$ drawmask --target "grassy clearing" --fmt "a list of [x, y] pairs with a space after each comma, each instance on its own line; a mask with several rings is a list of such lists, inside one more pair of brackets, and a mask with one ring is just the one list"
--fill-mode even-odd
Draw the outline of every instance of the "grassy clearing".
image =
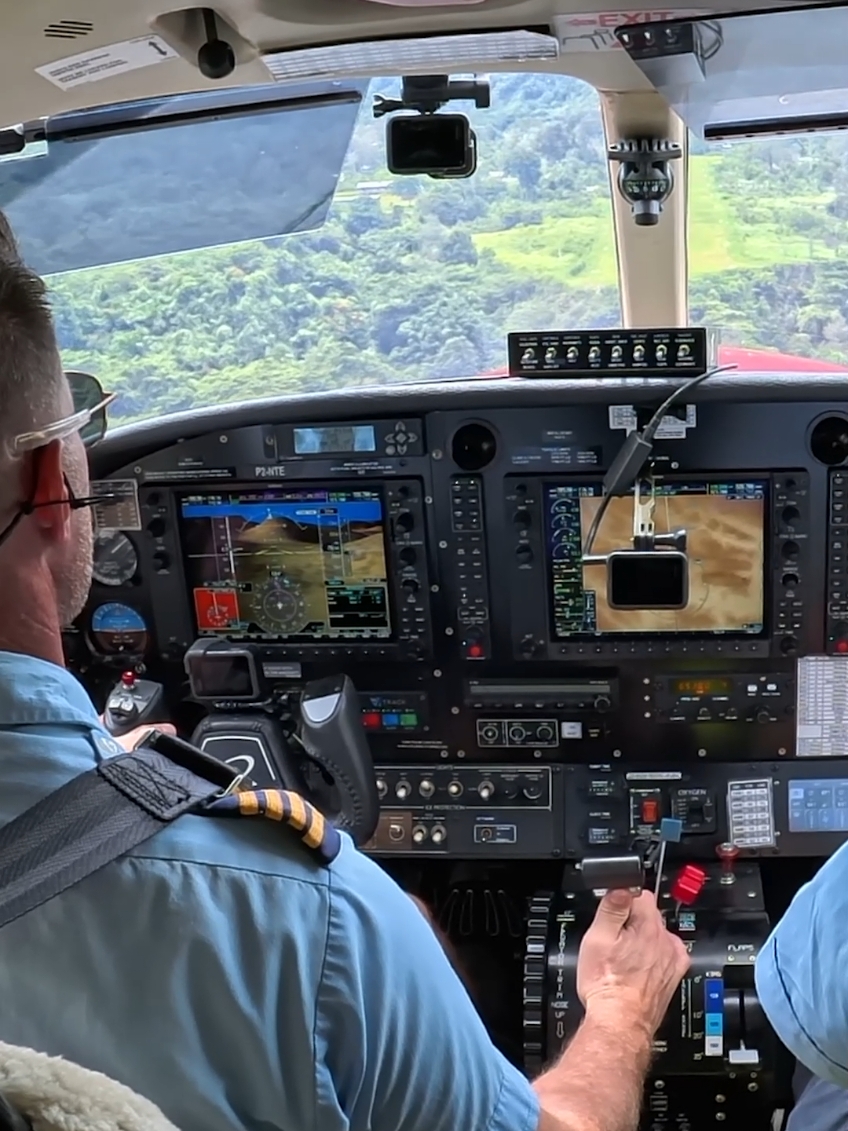
[[[754, 269], [780, 264], [834, 258], [835, 252], [821, 241], [784, 228], [781, 220], [791, 214], [820, 212], [825, 201], [821, 196], [765, 197], [745, 202], [746, 214], [741, 217], [729, 194], [722, 193], [716, 184], [717, 158], [699, 155], [690, 163], [690, 202], [689, 235], [690, 273], [694, 277], [738, 269]], [[552, 277], [564, 285], [581, 287], [617, 284], [611, 213], [608, 201], [596, 201], [585, 217], [547, 217], [541, 224], [522, 226], [505, 231], [475, 235], [474, 240], [479, 250], [490, 249], [504, 264], [531, 275]]]

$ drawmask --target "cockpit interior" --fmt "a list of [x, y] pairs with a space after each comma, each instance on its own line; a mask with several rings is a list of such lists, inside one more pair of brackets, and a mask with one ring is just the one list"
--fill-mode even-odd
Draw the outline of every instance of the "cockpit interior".
[[779, 1127], [791, 1107], [791, 1062], [757, 1003], [752, 964], [792, 896], [848, 837], [848, 105], [843, 74], [848, 8], [712, 2], [708, 9], [608, 10], [603, 0], [242, 0], [170, 11], [166, 0], [51, 0], [7, 7], [0, 49], [0, 203], [28, 263], [48, 279], [65, 367], [115, 393], [107, 436], [91, 455], [95, 553], [90, 601], [65, 636], [66, 658], [117, 735], [152, 719], [235, 767], [257, 786], [298, 789], [435, 913], [495, 1044], [532, 1076], [566, 1044], [580, 1018], [575, 979], [578, 946], [603, 889], [649, 886], [689, 948], [693, 965], [660, 1033], [645, 1095], [643, 1131]]

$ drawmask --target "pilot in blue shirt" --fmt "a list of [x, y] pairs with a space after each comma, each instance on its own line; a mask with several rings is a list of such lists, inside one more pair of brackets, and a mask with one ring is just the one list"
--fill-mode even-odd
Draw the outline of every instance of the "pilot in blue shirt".
[[[182, 1131], [284, 1128], [367, 1131], [536, 1131], [539, 1102], [528, 1081], [494, 1049], [468, 996], [416, 906], [376, 864], [358, 852], [346, 836], [338, 859], [325, 868], [286, 829], [270, 822], [213, 821], [187, 816], [123, 858], [0, 931], [0, 1040], [59, 1055], [103, 1072], [155, 1101]], [[7, 822], [50, 792], [120, 749], [103, 729], [85, 691], [68, 671], [44, 660], [0, 651], [0, 822]]]
[[814, 1076], [805, 1085], [799, 1105], [790, 1116], [790, 1131], [848, 1131], [848, 954], [848, 844], [844, 845], [827, 861], [810, 883], [800, 889], [759, 955], [756, 967], [756, 990], [767, 1017], [784, 1044]]

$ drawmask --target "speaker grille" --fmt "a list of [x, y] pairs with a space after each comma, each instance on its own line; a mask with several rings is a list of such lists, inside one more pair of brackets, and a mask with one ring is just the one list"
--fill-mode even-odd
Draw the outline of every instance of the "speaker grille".
[[60, 39], [75, 39], [88, 35], [93, 29], [93, 25], [90, 21], [67, 20], [59, 20], [47, 26], [44, 30], [45, 37]]

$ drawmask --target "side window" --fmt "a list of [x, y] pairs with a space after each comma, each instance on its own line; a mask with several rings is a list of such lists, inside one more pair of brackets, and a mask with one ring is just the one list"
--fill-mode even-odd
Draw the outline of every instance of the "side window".
[[704, 145], [691, 139], [689, 239], [690, 321], [720, 327], [723, 343], [753, 348], [767, 348], [832, 363], [848, 363], [848, 136], [838, 133]]

